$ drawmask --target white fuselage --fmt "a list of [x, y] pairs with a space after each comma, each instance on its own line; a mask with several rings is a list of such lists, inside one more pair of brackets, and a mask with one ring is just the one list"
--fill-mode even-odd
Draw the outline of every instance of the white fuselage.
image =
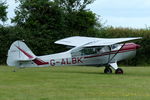
[[[37, 58], [31, 61], [26, 61], [20, 62], [19, 66], [26, 67], [37, 67], [60, 66], [80, 65], [89, 65], [87, 66], [95, 65], [99, 65], [99, 66], [103, 65], [107, 65], [109, 63], [117, 62], [122, 60], [130, 58], [135, 56], [137, 47], [137, 45], [133, 43], [126, 43], [125, 45], [121, 44], [114, 45], [115, 47], [112, 46], [109, 50], [108, 47], [102, 48], [100, 50], [97, 48], [93, 49], [92, 54], [89, 48], [85, 50], [84, 49], [84, 53], [83, 55], [83, 50], [80, 49], [80, 50], [72, 52], [74, 50], [70, 50], [65, 52], [54, 54], [42, 56], [37, 56]], [[87, 53], [85, 53], [86, 50]]]

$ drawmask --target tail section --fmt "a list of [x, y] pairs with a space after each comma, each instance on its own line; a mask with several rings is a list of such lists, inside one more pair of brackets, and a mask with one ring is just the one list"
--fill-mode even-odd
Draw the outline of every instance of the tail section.
[[10, 66], [20, 66], [20, 61], [30, 61], [36, 58], [36, 57], [33, 53], [24, 42], [18, 40], [18, 41], [13, 42], [12, 45], [11, 45], [9, 50], [8, 51], [7, 64]]

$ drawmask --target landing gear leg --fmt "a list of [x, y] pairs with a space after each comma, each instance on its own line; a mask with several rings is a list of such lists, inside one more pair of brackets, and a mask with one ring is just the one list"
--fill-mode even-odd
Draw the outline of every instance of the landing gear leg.
[[111, 68], [107, 66], [104, 70], [104, 73], [107, 74], [111, 74], [112, 73], [112, 69]]

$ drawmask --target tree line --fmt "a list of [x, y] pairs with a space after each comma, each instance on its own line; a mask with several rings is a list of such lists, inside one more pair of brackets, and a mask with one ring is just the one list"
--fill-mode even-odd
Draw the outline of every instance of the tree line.
[[[65, 46], [59, 45], [54, 44], [55, 41], [59, 39], [65, 38], [71, 36], [86, 36], [106, 38], [119, 37], [143, 37], [143, 39], [139, 41], [134, 41], [142, 45], [142, 47], [138, 52], [137, 57], [129, 61], [128, 60], [123, 64], [130, 65], [139, 65], [143, 64], [145, 65], [150, 64], [149, 44], [147, 43], [150, 43], [150, 28], [142, 29], [122, 28], [106, 27], [99, 21], [99, 17], [93, 12], [86, 8], [86, 7], [94, 2], [94, 0], [17, 0], [18, 3], [19, 1], [19, 5], [15, 10], [15, 12], [16, 16], [10, 20], [14, 23], [14, 26], [4, 26], [2, 23], [0, 26], [0, 47], [1, 45], [0, 54], [0, 64], [6, 64], [7, 52], [12, 42], [16, 40], [25, 40], [25, 41], [36, 55], [42, 55], [54, 53], [59, 52], [66, 50]], [[0, 2], [0, 19], [3, 23], [8, 19], [7, 16], [7, 7], [6, 3], [2, 2]]]

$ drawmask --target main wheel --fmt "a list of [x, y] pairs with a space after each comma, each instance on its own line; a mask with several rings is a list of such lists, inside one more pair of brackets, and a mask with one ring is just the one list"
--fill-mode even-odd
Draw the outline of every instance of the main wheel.
[[123, 74], [123, 70], [120, 68], [118, 68], [115, 72], [115, 74]]
[[109, 74], [113, 73], [112, 72], [112, 69], [110, 67], [106, 67], [104, 70], [104, 73]]

